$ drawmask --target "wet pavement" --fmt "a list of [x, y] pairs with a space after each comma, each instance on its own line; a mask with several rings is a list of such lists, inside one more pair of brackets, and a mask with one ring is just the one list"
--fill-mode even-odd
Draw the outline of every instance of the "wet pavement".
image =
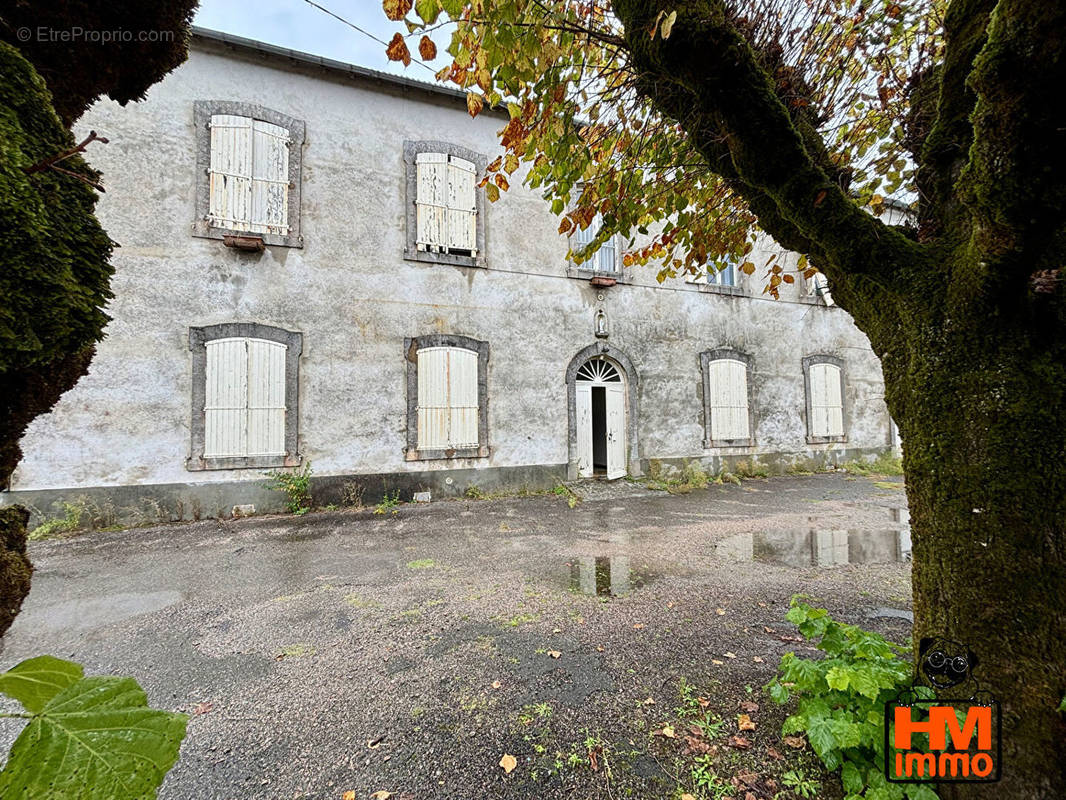
[[[785, 651], [798, 647], [783, 617], [791, 594], [807, 593], [842, 619], [880, 630], [900, 642], [909, 634], [909, 532], [902, 494], [857, 476], [827, 475], [749, 481], [673, 496], [624, 482], [593, 485], [575, 509], [556, 495], [399, 507], [397, 515], [350, 511], [187, 524], [85, 536], [30, 546], [37, 570], [30, 598], [6, 639], [0, 667], [44, 652], [86, 663], [88, 673], [132, 674], [145, 686], [153, 705], [193, 713], [180, 761], [165, 783], [160, 798], [339, 798], [350, 789], [361, 799], [383, 789], [400, 798], [668, 796], [678, 783], [647, 745], [648, 733], [675, 700], [680, 679], [702, 686], [724, 716], [734, 709], [738, 694], [756, 695]], [[619, 754], [609, 778], [592, 769], [553, 771], [545, 754], [574, 752], [591, 735]], [[519, 766], [508, 776], [497, 765], [503, 752], [517, 756]], [[0, 727], [5, 750], [18, 727]]]

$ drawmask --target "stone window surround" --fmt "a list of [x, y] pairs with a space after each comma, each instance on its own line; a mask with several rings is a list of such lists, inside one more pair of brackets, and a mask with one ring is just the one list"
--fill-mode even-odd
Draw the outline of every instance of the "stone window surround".
[[[300, 230], [302, 152], [305, 139], [305, 122], [256, 104], [234, 101], [200, 100], [194, 102], [194, 122], [196, 142], [196, 180], [194, 236], [221, 240], [226, 235], [252, 236], [261, 237], [265, 245], [301, 248], [304, 242]], [[289, 231], [287, 235], [281, 235], [220, 228], [209, 225], [210, 193], [211, 135], [209, 125], [212, 116], [220, 114], [248, 117], [277, 125], [288, 130], [291, 139], [288, 162], [289, 179], [288, 222]]]
[[[486, 458], [491, 454], [488, 445], [488, 392], [487, 388], [489, 343], [466, 336], [451, 334], [431, 334], [418, 337], [404, 338], [404, 350], [407, 363], [407, 446], [405, 450], [405, 461], [464, 458]], [[454, 347], [475, 351], [478, 355], [478, 446], [470, 448], [425, 450], [418, 450], [418, 350], [428, 347]]]
[[[846, 395], [846, 373], [844, 360], [836, 356], [825, 354], [817, 354], [803, 357], [802, 365], [805, 393], [805, 413], [807, 430], [806, 443], [813, 444], [843, 443], [847, 441], [848, 419]], [[844, 433], [839, 436], [813, 436], [811, 432], [812, 404], [810, 378], [810, 366], [821, 363], [832, 364], [840, 369], [842, 424]]]
[[[298, 466], [303, 458], [298, 454], [299, 384], [299, 360], [302, 353], [302, 333], [289, 331], [276, 327], [253, 322], [236, 322], [189, 328], [189, 347], [192, 352], [191, 451], [185, 467], [190, 471]], [[285, 456], [272, 456], [203, 458], [206, 437], [205, 428], [207, 342], [232, 337], [264, 339], [286, 345], [285, 428]]]
[[633, 476], [639, 476], [642, 472], [640, 465], [639, 446], [638, 403], [639, 399], [637, 373], [633, 363], [624, 352], [604, 341], [599, 341], [580, 350], [570, 361], [565, 372], [565, 381], [567, 389], [568, 423], [568, 473], [573, 472], [569, 479], [577, 478], [575, 454], [577, 450], [576, 391], [576, 378], [578, 370], [590, 359], [599, 356], [605, 356], [614, 362], [620, 369], [625, 378], [627, 406], [626, 412], [627, 460], [627, 473]]
[[475, 240], [477, 252], [475, 256], [419, 250], [417, 246], [417, 168], [416, 159], [418, 154], [429, 152], [453, 156], [472, 162], [475, 166], [475, 179], [479, 181], [485, 173], [488, 162], [487, 156], [459, 145], [446, 142], [429, 140], [417, 141], [405, 140], [403, 144], [403, 156], [405, 167], [405, 182], [406, 200], [405, 204], [406, 236], [403, 256], [404, 260], [459, 266], [486, 267], [486, 196], [484, 187], [476, 187], [476, 203]]
[[[754, 393], [752, 378], [754, 370], [754, 361], [752, 356], [732, 348], [724, 347], [701, 352], [699, 356], [700, 362], [704, 415], [705, 436], [703, 448], [732, 448], [755, 447], [755, 432]], [[723, 359], [731, 359], [745, 363], [748, 407], [749, 436], [745, 439], [717, 440], [711, 439], [711, 414], [709, 367], [711, 363]]]

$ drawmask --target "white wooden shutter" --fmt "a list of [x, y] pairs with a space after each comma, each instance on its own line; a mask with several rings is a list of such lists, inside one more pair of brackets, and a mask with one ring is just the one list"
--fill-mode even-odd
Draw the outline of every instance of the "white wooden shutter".
[[479, 441], [478, 353], [461, 348], [431, 347], [418, 350], [418, 449], [477, 448]]
[[244, 456], [247, 450], [246, 410], [247, 404], [247, 354], [245, 340], [238, 338], [213, 340], [206, 344], [205, 445], [204, 458], [233, 457]]
[[626, 432], [625, 427], [625, 407], [624, 390], [622, 384], [608, 384], [605, 388], [606, 393], [607, 453], [607, 476], [609, 480], [621, 477], [627, 473], [627, 463], [625, 455]]
[[448, 404], [448, 361], [446, 348], [422, 348], [417, 353], [418, 383], [418, 449], [442, 449], [447, 447], [447, 437], [449, 417]]
[[743, 362], [733, 359], [719, 359], [708, 364], [708, 379], [710, 391], [711, 423], [710, 439], [721, 441], [750, 439], [747, 381], [747, 367]]
[[823, 437], [844, 435], [841, 369], [836, 364], [812, 364], [809, 371], [812, 416], [811, 425], [811, 435]]
[[286, 345], [276, 342], [258, 339], [247, 339], [248, 374], [247, 433], [247, 456], [285, 455], [285, 389]]
[[478, 353], [469, 350], [455, 348], [448, 350], [449, 364], [449, 397], [450, 419], [448, 440], [451, 447], [460, 448], [477, 447], [479, 443], [478, 428], [479, 405], [478, 400]]
[[251, 221], [253, 160], [252, 123], [250, 118], [231, 115], [212, 115], [210, 126], [211, 149], [209, 175], [209, 224], [216, 227], [246, 231]]
[[448, 159], [446, 155], [438, 153], [419, 153], [416, 157], [416, 216], [417, 224], [416, 245], [419, 250], [439, 251], [447, 246], [448, 202]]
[[598, 270], [602, 272], [612, 273], [617, 270], [617, 263], [616, 242], [615, 237], [612, 236], [603, 243], [597, 253], [597, 260]]
[[592, 411], [591, 384], [579, 382], [575, 386], [576, 402], [576, 424], [578, 473], [580, 477], [591, 477], [593, 473]]
[[206, 345], [205, 443], [204, 458], [242, 457], [285, 454], [285, 377], [286, 345], [261, 339], [228, 338], [210, 341]]
[[476, 167], [473, 163], [451, 155], [448, 160], [447, 171], [448, 192], [447, 197], [447, 245], [450, 250], [469, 251], [470, 255], [476, 255]]
[[289, 153], [289, 134], [286, 128], [259, 120], [254, 120], [252, 124], [252, 183], [251, 212], [249, 230], [256, 233], [266, 233], [280, 235], [288, 235]]

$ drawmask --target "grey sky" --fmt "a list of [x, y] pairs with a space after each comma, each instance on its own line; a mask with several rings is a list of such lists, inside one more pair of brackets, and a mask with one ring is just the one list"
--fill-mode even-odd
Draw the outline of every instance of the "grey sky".
[[[194, 24], [201, 27], [217, 30], [366, 67], [392, 72], [423, 81], [433, 81], [433, 73], [414, 62], [406, 70], [400, 62], [388, 62], [384, 54], [384, 46], [301, 0], [202, 0]], [[401, 23], [391, 22], [385, 17], [379, 0], [315, 0], [322, 6], [385, 41], [390, 40], [395, 32], [404, 30]], [[413, 53], [417, 56], [417, 36], [407, 40]], [[441, 50], [446, 43], [443, 37], [437, 37], [437, 43]], [[436, 68], [444, 64], [439, 58]]]

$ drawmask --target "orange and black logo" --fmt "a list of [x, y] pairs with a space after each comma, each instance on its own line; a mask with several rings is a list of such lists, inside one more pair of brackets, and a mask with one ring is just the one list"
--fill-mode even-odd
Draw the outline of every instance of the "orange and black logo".
[[[975, 654], [965, 646], [942, 637], [921, 640], [919, 651], [919, 667], [929, 686], [916, 685], [885, 706], [885, 776], [889, 782], [912, 783], [995, 782], [1001, 778], [1001, 736], [1002, 726], [1000, 705], [988, 691], [982, 689], [972, 674], [978, 662]], [[954, 690], [960, 698], [933, 698], [934, 691]]]

